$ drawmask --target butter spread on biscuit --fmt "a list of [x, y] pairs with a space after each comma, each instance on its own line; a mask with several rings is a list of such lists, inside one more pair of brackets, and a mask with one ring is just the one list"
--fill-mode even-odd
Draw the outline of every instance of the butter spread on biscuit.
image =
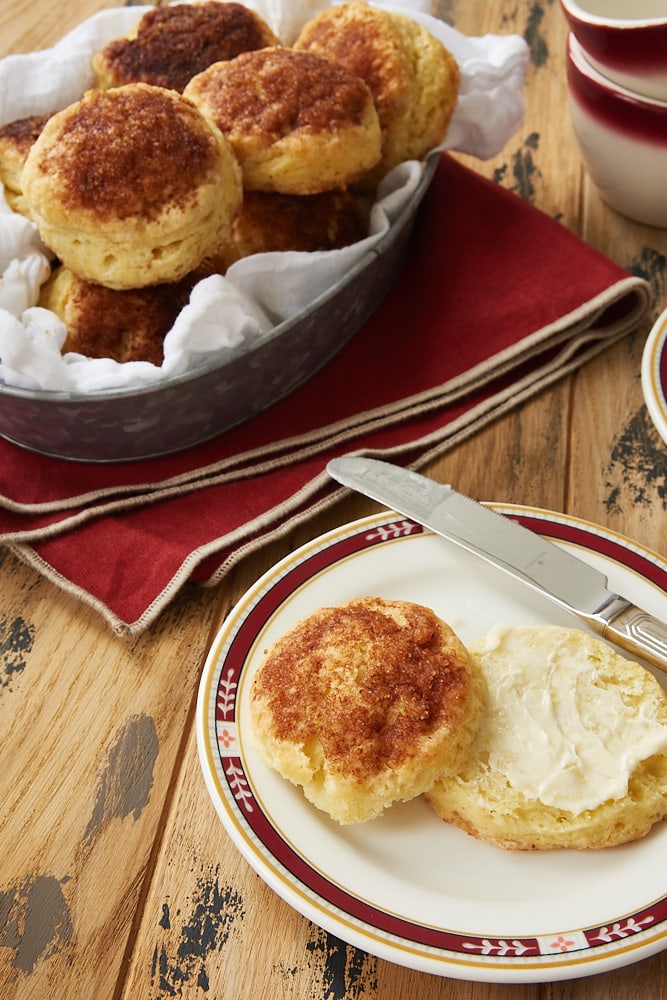
[[[554, 630], [554, 639], [545, 658], [545, 642], [531, 643], [531, 630], [497, 627], [471, 648], [482, 667], [488, 686], [487, 704], [477, 741], [477, 751], [487, 759], [490, 768], [503, 773], [514, 789], [549, 806], [565, 809], [576, 815], [627, 794], [629, 778], [637, 764], [655, 754], [667, 751], [667, 726], [655, 717], [655, 704], [634, 697], [624, 688], [622, 670], [611, 668], [609, 661], [596, 655], [601, 642], [577, 630]], [[622, 665], [624, 659], [607, 646], [614, 663]]]

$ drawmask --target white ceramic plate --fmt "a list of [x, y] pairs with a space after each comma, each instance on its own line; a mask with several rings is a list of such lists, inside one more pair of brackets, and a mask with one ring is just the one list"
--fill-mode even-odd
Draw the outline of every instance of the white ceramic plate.
[[[248, 707], [250, 682], [266, 647], [313, 609], [369, 594], [415, 601], [432, 607], [467, 643], [497, 623], [513, 625], [545, 622], [578, 625], [578, 620], [466, 553], [401, 516], [385, 512], [332, 531], [289, 555], [255, 584], [232, 611], [212, 645], [201, 681], [197, 713], [198, 748], [208, 791], [230, 837], [257, 873], [296, 910], [336, 936], [377, 956], [414, 969], [462, 979], [496, 982], [548, 981], [590, 975], [638, 960], [667, 947], [667, 822], [638, 843], [598, 852], [506, 852], [478, 841], [439, 820], [422, 799], [391, 807], [379, 820], [341, 827], [306, 801], [301, 792], [266, 766], [249, 739]], [[498, 509], [571, 550], [607, 573], [611, 587], [667, 621], [667, 562], [619, 536], [577, 520], [539, 510], [498, 505]]]
[[662, 439], [667, 443], [667, 310], [665, 310], [656, 321], [648, 337], [643, 351], [641, 376], [643, 393], [649, 413]]

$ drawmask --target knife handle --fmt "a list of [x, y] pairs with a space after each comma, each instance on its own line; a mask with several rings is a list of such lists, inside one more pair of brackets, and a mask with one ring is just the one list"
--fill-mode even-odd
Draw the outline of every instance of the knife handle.
[[629, 605], [608, 621], [603, 630], [602, 636], [634, 654], [640, 656], [662, 670], [667, 671], [667, 625], [648, 613], [630, 603]]

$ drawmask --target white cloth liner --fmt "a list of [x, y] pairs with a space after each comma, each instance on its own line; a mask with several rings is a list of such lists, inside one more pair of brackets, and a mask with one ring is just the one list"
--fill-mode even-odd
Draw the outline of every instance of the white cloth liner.
[[[36, 305], [40, 287], [50, 272], [49, 255], [33, 223], [9, 209], [0, 184], [0, 382], [31, 390], [95, 392], [147, 385], [192, 370], [254, 338], [304, 308], [322, 292], [336, 284], [385, 234], [418, 183], [424, 166], [412, 160], [397, 167], [382, 181], [372, 213], [368, 237], [352, 246], [330, 252], [258, 254], [235, 263], [224, 276], [214, 275], [199, 282], [164, 341], [164, 362], [160, 368], [147, 362], [118, 363], [110, 359], [89, 359], [75, 353], [60, 354], [66, 331], [56, 315]], [[524, 114], [522, 91], [528, 59], [528, 47], [520, 35], [467, 37], [431, 15], [428, 0], [382, 1], [375, 6], [401, 11], [422, 23], [456, 56], [461, 72], [460, 95], [448, 133], [439, 149], [454, 150], [487, 159], [497, 154], [520, 125]], [[79, 99], [93, 84], [91, 56], [108, 41], [126, 33], [149, 7], [125, 7], [101, 11], [82, 23], [49, 50], [8, 57], [0, 62], [0, 126], [24, 116], [54, 112]], [[245, 5], [261, 14], [284, 44], [290, 44], [308, 19], [331, 5], [330, 0], [245, 0]]]

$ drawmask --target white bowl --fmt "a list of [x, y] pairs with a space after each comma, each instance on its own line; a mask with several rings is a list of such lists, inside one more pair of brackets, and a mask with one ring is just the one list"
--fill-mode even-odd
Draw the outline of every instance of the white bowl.
[[591, 65], [574, 34], [569, 33], [567, 45], [567, 74], [570, 110], [573, 125], [588, 172], [604, 200], [614, 209], [633, 220], [649, 225], [667, 228], [667, 103], [642, 97], [610, 81]]
[[624, 87], [645, 96], [667, 101], [667, 3], [663, 0], [561, 0], [561, 5], [571, 30], [583, 48], [590, 63], [605, 76]]

